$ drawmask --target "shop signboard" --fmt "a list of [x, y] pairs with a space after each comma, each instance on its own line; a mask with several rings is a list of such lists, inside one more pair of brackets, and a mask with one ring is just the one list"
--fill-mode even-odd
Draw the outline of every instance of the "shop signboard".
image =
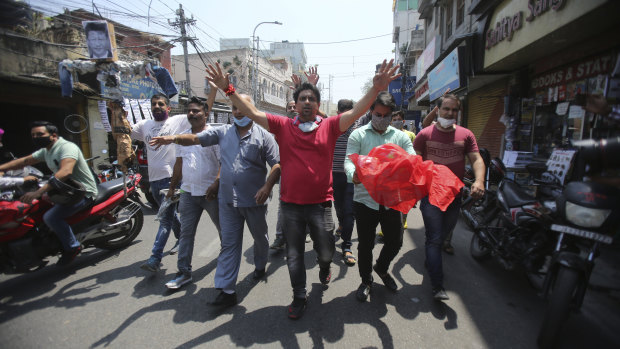
[[429, 88], [428, 81], [426, 78], [423, 83], [421, 83], [419, 87], [415, 90], [415, 98], [417, 102], [421, 102], [420, 101], [425, 98], [428, 98], [429, 94]]
[[462, 74], [460, 74], [460, 64], [459, 59], [462, 54], [459, 54], [460, 47], [457, 47], [449, 54], [434, 68], [428, 73], [428, 80], [430, 99], [432, 101], [442, 96], [445, 91], [449, 88], [453, 91], [463, 86], [462, 81]]
[[[129, 78], [121, 80], [120, 89], [122, 97], [133, 99], [150, 99], [151, 96], [157, 93], [163, 93], [163, 91], [156, 81], [154, 81], [149, 78], [140, 78], [133, 76]], [[114, 98], [116, 97], [113, 89], [106, 87], [102, 81], [101, 86], [101, 91], [103, 96], [109, 98]]]
[[416, 82], [416, 76], [411, 76], [406, 78], [405, 94], [405, 98], [403, 100], [402, 91], [402, 83], [403, 77], [400, 77], [390, 82], [389, 87], [389, 91], [394, 98], [397, 106], [407, 106], [409, 98], [414, 94], [414, 86]]
[[430, 41], [418, 59], [416, 63], [416, 73], [418, 77], [423, 77], [427, 69], [433, 64], [438, 54], [437, 50], [438, 46], [434, 43], [440, 42], [440, 36], [436, 36]]

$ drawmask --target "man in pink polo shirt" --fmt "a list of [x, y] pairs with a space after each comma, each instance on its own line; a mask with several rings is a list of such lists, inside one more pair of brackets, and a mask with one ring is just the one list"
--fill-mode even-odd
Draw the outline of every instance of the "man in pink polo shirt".
[[215, 68], [209, 64], [207, 71], [209, 80], [213, 82], [228, 95], [236, 108], [255, 122], [275, 135], [280, 147], [280, 163], [282, 171], [280, 190], [283, 220], [283, 231], [286, 239], [287, 263], [293, 291], [293, 301], [288, 308], [288, 318], [297, 319], [302, 316], [306, 306], [306, 274], [304, 262], [305, 242], [305, 227], [309, 226], [315, 249], [318, 257], [320, 283], [327, 284], [331, 281], [330, 267], [335, 249], [333, 235], [326, 229], [327, 223], [325, 217], [326, 208], [331, 207], [333, 198], [332, 181], [332, 163], [335, 144], [338, 136], [344, 132], [360, 117], [367, 111], [380, 91], [386, 90], [390, 82], [401, 75], [396, 73], [399, 66], [393, 66], [393, 59], [388, 64], [385, 60], [373, 79], [373, 86], [355, 105], [353, 109], [336, 116], [324, 119], [317, 115], [320, 103], [320, 93], [314, 85], [305, 83], [296, 89], [293, 95], [299, 115], [292, 119], [285, 116], [268, 114], [260, 111], [252, 104], [239, 97], [218, 63]]

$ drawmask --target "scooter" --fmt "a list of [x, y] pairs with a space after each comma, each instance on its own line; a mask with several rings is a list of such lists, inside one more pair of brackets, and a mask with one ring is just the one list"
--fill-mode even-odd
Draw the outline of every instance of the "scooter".
[[[138, 235], [142, 228], [144, 218], [137, 196], [137, 189], [142, 178], [140, 174], [133, 174], [123, 178], [111, 180], [98, 185], [98, 195], [92, 204], [67, 219], [72, 228], [77, 240], [85, 247], [95, 247], [108, 250], [116, 250], [128, 246]], [[47, 195], [29, 204], [14, 200], [20, 196], [17, 188], [12, 200], [0, 200], [0, 273], [24, 273], [39, 270], [49, 262], [49, 257], [56, 255], [62, 251], [61, 243], [53, 231], [49, 229], [43, 220], [43, 215], [54, 206]]]

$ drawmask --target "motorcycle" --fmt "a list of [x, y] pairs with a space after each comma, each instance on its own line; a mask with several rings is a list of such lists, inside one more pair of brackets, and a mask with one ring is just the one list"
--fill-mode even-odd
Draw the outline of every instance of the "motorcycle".
[[134, 141], [137, 147], [136, 150], [137, 172], [141, 174], [143, 179], [140, 184], [140, 188], [148, 202], [150, 203], [152, 208], [156, 210], [159, 208], [159, 203], [155, 199], [152, 194], [150, 190], [150, 185], [148, 173], [148, 163], [147, 152], [146, 147], [144, 143], [139, 141]]
[[543, 297], [549, 301], [537, 340], [540, 347], [551, 347], [555, 341], [571, 311], [579, 309], [583, 303], [589, 281], [601, 244], [611, 244], [613, 235], [620, 224], [620, 190], [616, 187], [594, 181], [587, 182], [583, 181], [585, 175], [599, 173], [606, 169], [620, 168], [620, 158], [616, 155], [620, 149], [620, 137], [601, 141], [589, 140], [572, 142], [577, 151], [572, 180], [566, 186], [557, 200], [557, 215], [550, 229], [558, 234], [552, 254], [551, 263], [543, 285]]
[[[114, 250], [126, 247], [137, 237], [142, 228], [144, 217], [137, 199], [137, 188], [142, 178], [140, 174], [132, 174], [123, 179], [114, 179], [98, 185], [98, 195], [93, 204], [66, 219], [71, 226], [77, 240], [85, 247], [93, 246], [101, 249]], [[47, 257], [56, 255], [62, 251], [61, 243], [56, 236], [43, 221], [43, 216], [53, 205], [47, 195], [28, 204], [12, 199], [21, 197], [20, 189], [16, 188], [12, 194], [3, 197], [8, 200], [0, 201], [0, 273], [24, 273], [38, 270], [48, 263]]]

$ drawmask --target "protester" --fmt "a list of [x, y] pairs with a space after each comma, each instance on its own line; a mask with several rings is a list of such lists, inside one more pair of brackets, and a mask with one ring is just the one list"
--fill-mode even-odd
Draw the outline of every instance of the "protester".
[[[372, 269], [378, 274], [386, 287], [392, 291], [397, 291], [397, 284], [388, 272], [390, 263], [398, 253], [402, 245], [403, 237], [402, 215], [399, 211], [380, 205], [372, 198], [357, 176], [355, 166], [348, 156], [344, 163], [347, 178], [355, 184], [354, 191], [353, 205], [358, 235], [358, 269], [362, 281], [356, 293], [358, 301], [365, 301], [370, 293], [373, 281]], [[374, 148], [383, 144], [391, 143], [399, 146], [410, 154], [415, 154], [411, 141], [406, 134], [390, 126], [393, 111], [396, 106], [394, 96], [384, 91], [378, 94], [375, 101], [370, 108], [372, 119], [368, 125], [361, 127], [354, 131], [349, 138], [346, 152], [347, 156], [351, 154], [367, 155]], [[373, 267], [373, 255], [372, 251], [375, 243], [376, 229], [379, 223], [384, 235], [384, 245], [376, 262]]]
[[[192, 127], [186, 115], [169, 116], [170, 104], [168, 97], [159, 93], [151, 96], [151, 108], [154, 120], [142, 120], [134, 125], [131, 132], [131, 138], [145, 142], [148, 153], [148, 172], [151, 192], [157, 203], [161, 204], [163, 197], [160, 190], [169, 188], [174, 165], [176, 161], [175, 147], [162, 147], [156, 148], [148, 144], [153, 137], [179, 134]], [[177, 240], [174, 249], [178, 246], [178, 240], [180, 229], [180, 223], [175, 211], [175, 206], [171, 205], [165, 211], [160, 223], [150, 257], [147, 261], [140, 266], [144, 270], [155, 272], [159, 270], [164, 248], [167, 242], [171, 228]]]
[[[219, 211], [217, 197], [219, 183], [220, 161], [220, 149], [218, 145], [206, 147], [196, 145], [187, 147], [177, 146], [175, 152], [177, 157], [166, 198], [171, 199], [181, 180], [180, 191], [179, 210], [181, 229], [179, 240], [179, 249], [177, 265], [178, 271], [174, 279], [165, 284], [168, 289], [177, 289], [192, 281], [192, 260], [196, 231], [203, 211], [206, 211], [220, 235]], [[189, 101], [187, 118], [192, 127], [182, 133], [195, 135], [212, 128], [207, 122], [208, 110], [211, 109], [217, 89], [213, 89], [206, 104], [196, 97], [192, 97]]]
[[[182, 145], [197, 145], [208, 146], [219, 144], [221, 151], [221, 163], [220, 186], [218, 194], [222, 242], [215, 277], [215, 288], [222, 290], [210, 304], [217, 306], [231, 306], [237, 303], [235, 286], [240, 266], [244, 222], [246, 223], [254, 239], [254, 279], [261, 279], [265, 274], [265, 269], [268, 257], [268, 228], [266, 220], [267, 210], [266, 202], [270, 195], [273, 187], [280, 177], [280, 171], [278, 147], [272, 135], [254, 123], [237, 108], [236, 100], [232, 108], [234, 125], [227, 125], [215, 128], [210, 128], [199, 134], [158, 137], [152, 140], [151, 144], [169, 144], [173, 142]], [[251, 98], [246, 95], [241, 95], [242, 99], [253, 105]], [[265, 179], [267, 174], [267, 162], [272, 168], [267, 179]]]
[[[347, 181], [344, 166], [348, 138], [353, 131], [359, 127], [364, 117], [354, 121], [354, 124], [338, 137], [335, 147], [334, 152], [332, 168], [334, 204], [339, 225], [336, 233], [342, 240], [341, 246], [343, 259], [347, 265], [354, 266], [357, 260], [351, 249], [352, 245], [351, 240], [354, 222], [353, 207], [353, 184]], [[338, 101], [338, 113], [339, 115], [349, 110], [353, 109], [353, 101], [348, 99], [342, 99]]]
[[302, 316], [306, 306], [306, 274], [304, 260], [304, 240], [306, 225], [310, 226], [311, 234], [318, 257], [320, 283], [327, 284], [331, 281], [330, 267], [334, 251], [334, 237], [332, 232], [326, 229], [326, 213], [333, 201], [331, 170], [335, 143], [339, 135], [346, 131], [370, 106], [378, 92], [387, 89], [389, 83], [401, 74], [393, 75], [399, 67], [384, 61], [373, 78], [373, 86], [369, 90], [352, 109], [338, 116], [323, 119], [317, 115], [320, 102], [320, 93], [314, 84], [304, 83], [295, 90], [294, 97], [299, 115], [294, 119], [260, 112], [251, 103], [237, 95], [226, 74], [222, 73], [221, 67], [217, 63], [215, 68], [210, 65], [207, 70], [208, 78], [223, 90], [240, 112], [276, 136], [279, 144], [287, 146], [280, 148], [282, 172], [281, 193], [284, 235], [286, 239], [287, 263], [295, 300], [288, 306], [288, 318], [298, 319]]
[[92, 203], [97, 196], [98, 192], [96, 181], [81, 151], [77, 145], [60, 137], [56, 126], [46, 121], [35, 121], [32, 125], [31, 131], [32, 141], [38, 150], [30, 155], [11, 161], [0, 166], [1, 173], [11, 170], [19, 169], [45, 161], [48, 168], [52, 170], [53, 174], [45, 185], [33, 192], [28, 192], [21, 197], [20, 201], [30, 204], [33, 200], [40, 199], [43, 194], [52, 190], [62, 190], [64, 182], [71, 180], [83, 187], [84, 197], [75, 203], [69, 204], [56, 204], [43, 215], [43, 219], [46, 224], [58, 237], [62, 246], [62, 254], [56, 265], [67, 265], [83, 250], [80, 244], [76, 239], [70, 226], [64, 219], [78, 212]]
[[[483, 160], [479, 153], [475, 137], [471, 131], [455, 124], [460, 108], [460, 100], [454, 94], [447, 94], [440, 98], [438, 105], [439, 114], [436, 124], [425, 128], [419, 132], [414, 141], [414, 150], [426, 160], [430, 160], [437, 164], [445, 165], [459, 178], [463, 178], [465, 166], [465, 155], [470, 160], [475, 174], [475, 181], [471, 187], [471, 195], [475, 198], [481, 197], [484, 193], [484, 176], [485, 168]], [[459, 194], [444, 212], [429, 203], [428, 197], [422, 198], [420, 207], [426, 231], [426, 241], [425, 245], [426, 257], [425, 265], [431, 279], [432, 291], [435, 300], [445, 300], [450, 299], [444, 290], [441, 248], [446, 235], [454, 229], [458, 219], [461, 199]]]

